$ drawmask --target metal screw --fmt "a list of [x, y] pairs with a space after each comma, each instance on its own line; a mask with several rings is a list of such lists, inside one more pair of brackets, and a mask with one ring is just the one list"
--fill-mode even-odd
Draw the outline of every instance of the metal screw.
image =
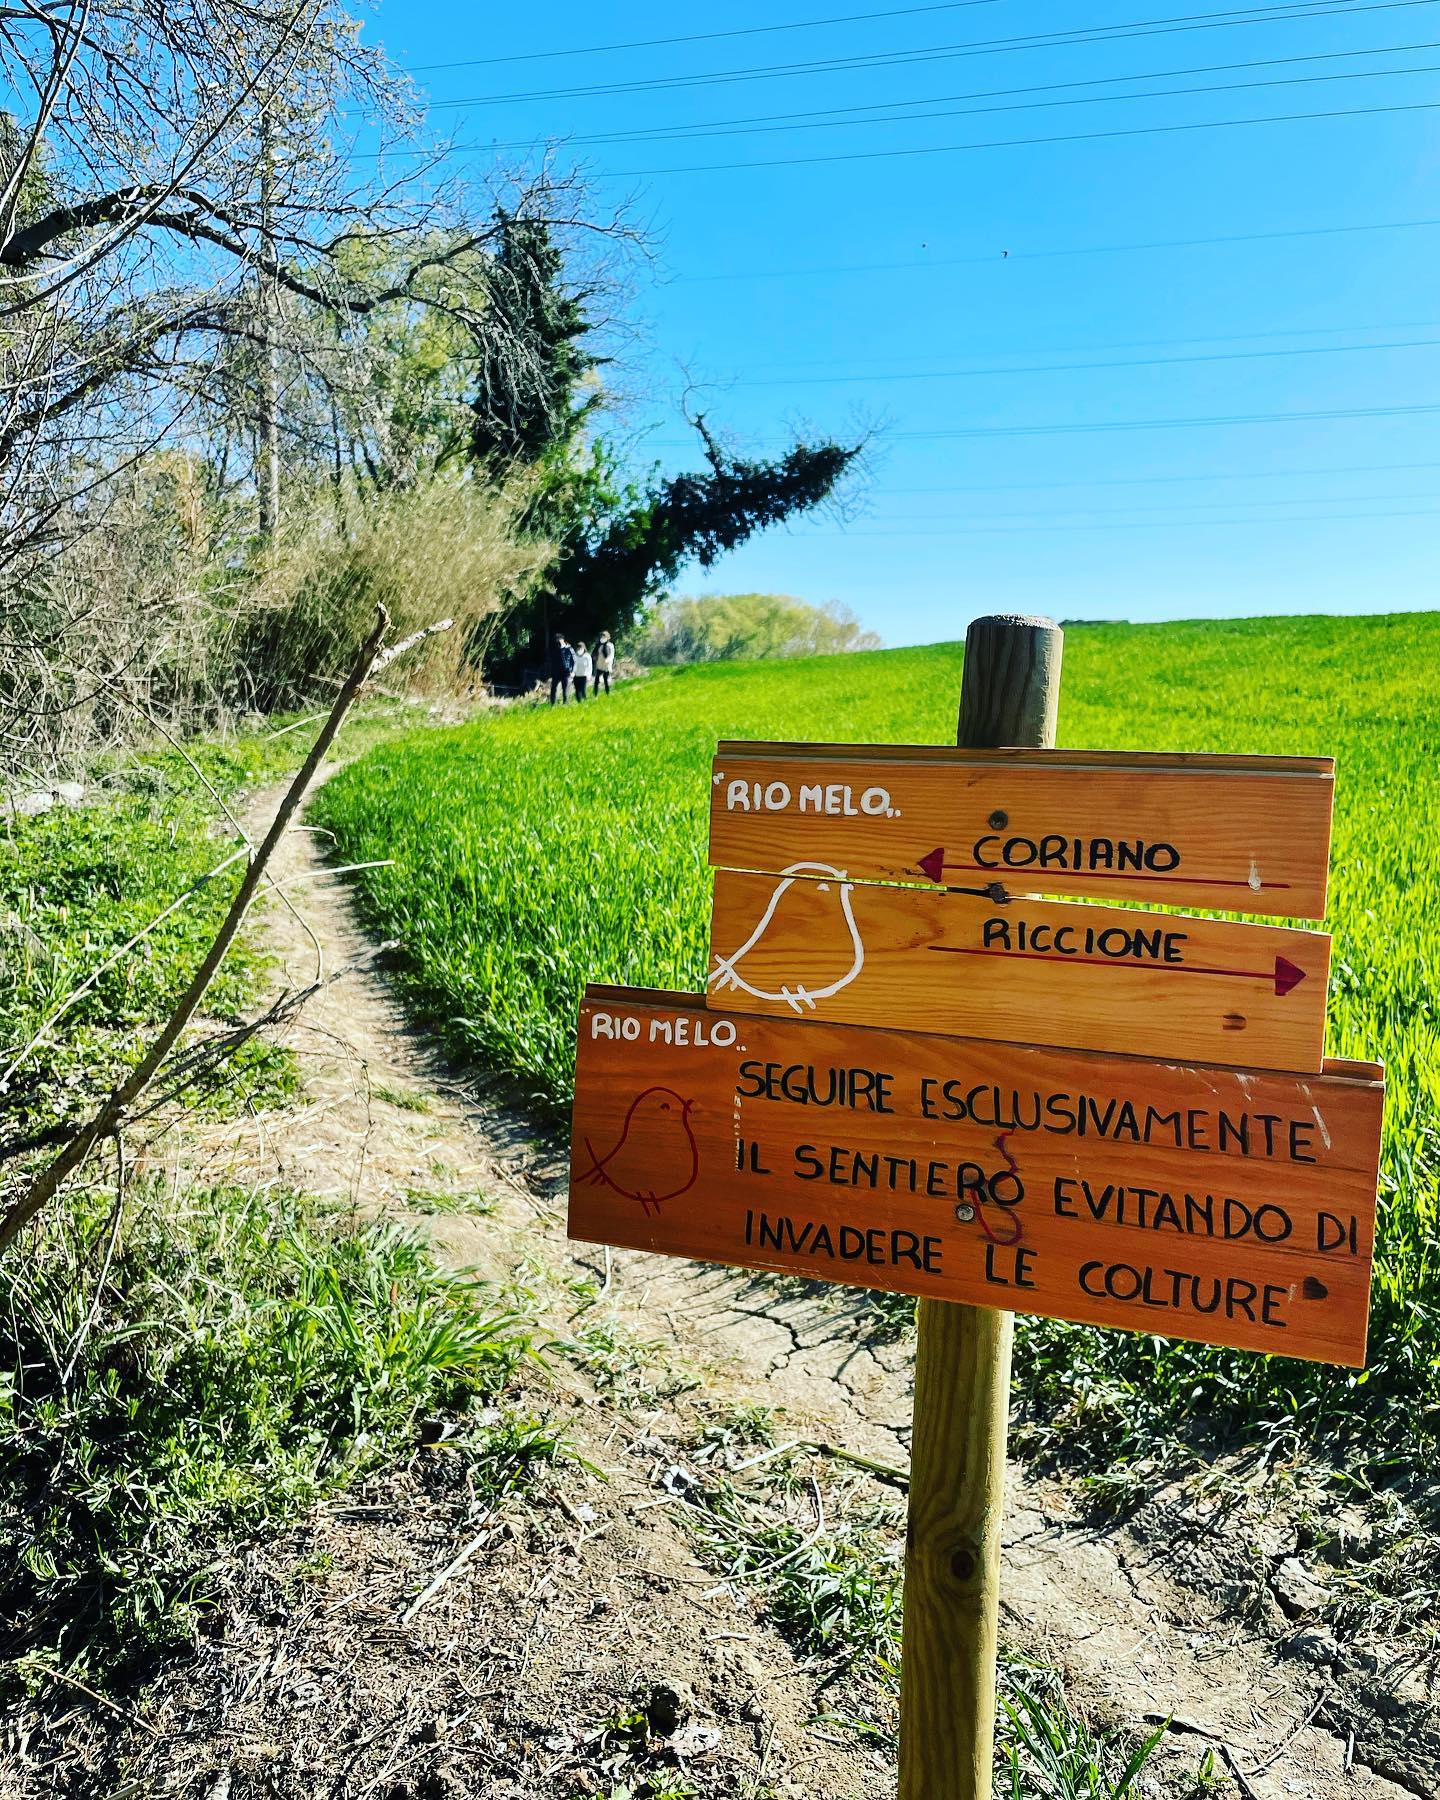
[[971, 1222], [975, 1217], [975, 1207], [967, 1202], [956, 1205], [955, 1212], [956, 1219], [962, 1222]]
[[992, 828], [997, 830], [1004, 829], [1008, 824], [1008, 814], [1003, 810], [997, 809], [989, 815], [988, 823]]

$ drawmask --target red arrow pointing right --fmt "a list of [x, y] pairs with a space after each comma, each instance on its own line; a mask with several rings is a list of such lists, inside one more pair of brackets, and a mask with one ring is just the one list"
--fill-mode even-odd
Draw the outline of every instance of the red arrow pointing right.
[[1306, 972], [1278, 953], [1275, 958], [1274, 981], [1274, 991], [1277, 997], [1286, 995], [1306, 977]]
[[1306, 972], [1278, 954], [1275, 958], [1273, 971], [1192, 964], [1145, 964], [1127, 959], [1096, 956], [1053, 955], [1048, 952], [933, 944], [928, 947], [936, 953], [1048, 962], [1057, 967], [1089, 966], [1132, 971], [1149, 969], [1167, 974], [1189, 973], [1257, 980], [1273, 980], [1275, 996], [1284, 997], [1306, 978]]

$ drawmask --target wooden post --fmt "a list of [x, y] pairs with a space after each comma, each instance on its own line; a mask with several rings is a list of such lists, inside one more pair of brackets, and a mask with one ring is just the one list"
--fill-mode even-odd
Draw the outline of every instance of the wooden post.
[[[1010, 1313], [924, 1298], [919, 1301], [901, 1677], [900, 1800], [992, 1800], [1001, 1531], [1013, 1323]], [[1063, 633], [1048, 619], [998, 614], [973, 621], [967, 634], [956, 744], [963, 748], [1054, 747]]]

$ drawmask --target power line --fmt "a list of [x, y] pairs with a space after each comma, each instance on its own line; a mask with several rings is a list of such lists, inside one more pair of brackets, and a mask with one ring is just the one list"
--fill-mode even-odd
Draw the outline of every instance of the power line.
[[1440, 404], [1425, 403], [1378, 407], [1310, 410], [1294, 412], [1239, 414], [1170, 418], [961, 428], [939, 431], [910, 431], [891, 434], [896, 440], [919, 441], [1122, 432], [1150, 430], [1185, 429], [1426, 416], [1440, 413]]
[[965, 41], [916, 50], [887, 52], [778, 65], [761, 65], [689, 75], [657, 77], [546, 90], [533, 90], [433, 100], [431, 111], [668, 91], [810, 75], [897, 67], [986, 55], [1130, 40], [1145, 37], [1365, 14], [1435, 4], [1435, 0], [1286, 0], [1285, 4], [1127, 21], [1111, 26], [1093, 26], [1012, 37]]
[[[1373, 70], [1251, 82], [1222, 83], [1150, 93], [1123, 93], [1078, 96], [1041, 101], [1031, 100], [1009, 106], [954, 109], [950, 101], [993, 100], [1032, 95], [1065, 95], [1071, 90], [1213, 73], [1225, 73], [1440, 49], [1440, 39], [1412, 43], [1243, 61], [978, 91], [872, 105], [825, 109], [593, 134], [554, 136], [545, 141], [571, 149], [594, 145], [676, 141], [913, 122], [919, 120], [963, 116], [968, 112], [1028, 110], [1032, 107], [1089, 104], [1183, 94], [1236, 91], [1247, 88], [1368, 78], [1434, 71], [1433, 67]], [[534, 137], [452, 147], [452, 152], [528, 148], [540, 141]], [[923, 112], [912, 110], [924, 106], [943, 107], [940, 111]]]
[[1238, 245], [1356, 234], [1440, 228], [1440, 218], [1302, 228], [1180, 239], [1138, 241], [1130, 243], [1041, 249], [992, 251], [986, 255], [765, 270], [741, 270], [674, 276], [674, 284], [691, 284], [727, 281], [832, 277], [838, 275], [897, 272], [915, 269], [934, 270], [958, 267], [997, 266], [1003, 261], [1045, 260]]
[[[1440, 414], [1440, 403], [1414, 404], [1269, 413], [1212, 415], [1188, 417], [974, 427], [937, 430], [916, 430], [887, 433], [887, 442], [930, 442], [969, 439], [1121, 433], [1135, 431], [1214, 428], [1415, 417]], [[690, 450], [695, 447], [691, 441], [651, 439], [648, 448]], [[777, 443], [787, 440], [767, 439], [761, 442]]]
[[[1282, 338], [1341, 336], [1345, 334], [1405, 330], [1440, 330], [1440, 320], [1396, 321], [1367, 324], [1349, 323], [1330, 327], [1285, 328], [1214, 335], [1155, 338], [1043, 347], [1028, 346], [1016, 349], [977, 350], [976, 354], [994, 359], [1024, 355], [1071, 355], [1122, 350], [1165, 348], [1206, 344], [1249, 342]], [[849, 358], [831, 357], [816, 359], [787, 358], [780, 361], [749, 363], [745, 366], [762, 370], [829, 367], [847, 369]], [[892, 362], [913, 364], [925, 362], [934, 352], [929, 350], [922, 355], [888, 358]]]
[[636, 179], [667, 175], [730, 172], [950, 154], [977, 150], [1042, 146], [1233, 128], [1237, 127], [1407, 113], [1438, 109], [1440, 102], [1421, 102], [1373, 107], [1325, 110], [1316, 112], [1190, 122], [1002, 140], [982, 140], [946, 145], [758, 160], [744, 162], [600, 171], [601, 176], [608, 179]]
[[[1030, 536], [1040, 534], [1138, 529], [1136, 520], [1117, 520], [1098, 523], [1015, 525], [961, 525], [941, 531], [875, 530], [848, 530], [841, 526], [832, 532], [791, 532], [791, 537], [801, 542], [838, 537], [844, 542], [867, 538], [945, 539], [965, 535]], [[1201, 520], [1138, 521], [1145, 530], [1193, 530], [1205, 528], [1245, 526], [1277, 527], [1299, 524], [1330, 524], [1383, 519], [1440, 517], [1440, 509], [1423, 509], [1342, 514], [1325, 513], [1305, 514], [1284, 518], [1236, 518]]]
[[1399, 351], [1440, 347], [1440, 339], [1430, 338], [1373, 344], [1305, 346], [1238, 352], [1216, 352], [1182, 356], [1116, 359], [1107, 361], [1046, 363], [997, 368], [975, 367], [894, 373], [788, 377], [743, 378], [721, 384], [727, 387], [786, 387], [796, 385], [840, 385], [1049, 373], [1238, 362], [1276, 358], [1361, 353], [1371, 351]]
[[1431, 471], [1440, 468], [1440, 461], [1316, 467], [1277, 470], [1223, 471], [1217, 473], [1157, 475], [1103, 478], [1078, 481], [891, 488], [874, 491], [886, 495], [945, 495], [983, 493], [1039, 492], [1099, 488], [1281, 479], [1301, 477], [1378, 473]]
[[[1421, 500], [1440, 501], [1440, 491], [1339, 495], [1298, 495], [1249, 501], [1229, 499], [1206, 502], [1171, 502], [1139, 507], [1121, 506], [1098, 508], [1073, 506], [1059, 509], [1059, 514], [1085, 518], [1121, 517], [1142, 519], [1146, 514], [1180, 512], [1203, 512], [1242, 508], [1259, 513], [1269, 509], [1307, 506], [1357, 505]], [[985, 516], [988, 520], [1018, 523], [1032, 519], [1054, 520], [1057, 516], [1056, 511], [1025, 510], [1000, 513], [986, 507]], [[882, 516], [897, 523], [939, 524], [942, 516], [932, 513], [909, 515], [887, 511]], [[871, 500], [883, 497], [886, 490], [872, 491], [865, 497]]]
[[496, 57], [415, 65], [412, 72], [416, 73], [593, 55], [632, 50], [765, 35], [966, 9], [973, 6], [995, 4], [1000, 0], [948, 0], [948, 4], [933, 4], [788, 22], [770, 25], [667, 37], [512, 54]]

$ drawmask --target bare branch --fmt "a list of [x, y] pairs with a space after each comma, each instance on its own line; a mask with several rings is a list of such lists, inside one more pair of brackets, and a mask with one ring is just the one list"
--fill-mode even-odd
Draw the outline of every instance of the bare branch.
[[0, 1256], [4, 1255], [27, 1224], [43, 1209], [99, 1142], [116, 1133], [133, 1103], [143, 1095], [189, 1023], [236, 936], [275, 850], [378, 656], [389, 621], [382, 606], [372, 632], [357, 655], [327, 719], [279, 806], [264, 840], [255, 853], [226, 916], [197, 971], [145, 1055], [85, 1124], [71, 1138], [0, 1220]]

